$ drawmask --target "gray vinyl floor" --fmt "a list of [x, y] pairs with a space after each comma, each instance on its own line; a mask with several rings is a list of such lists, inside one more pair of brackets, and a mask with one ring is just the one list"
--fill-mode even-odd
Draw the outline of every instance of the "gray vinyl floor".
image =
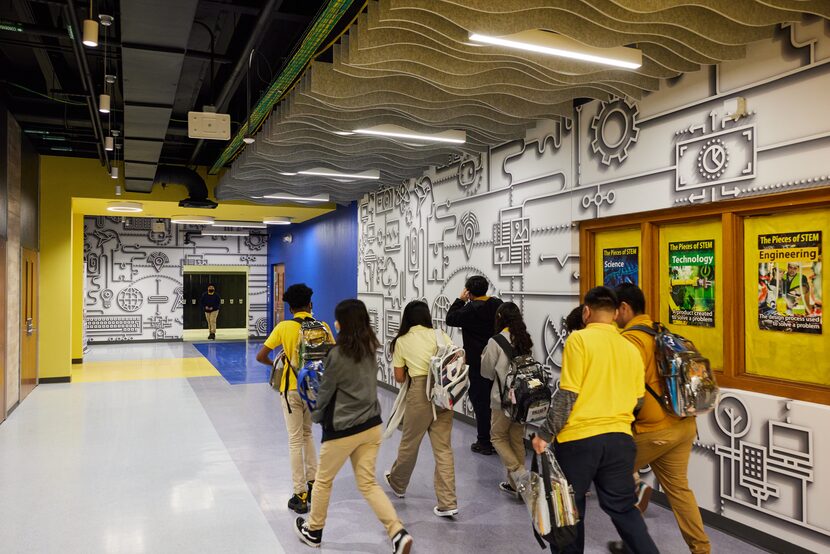
[[[312, 551], [298, 542], [291, 529], [294, 518], [285, 506], [291, 490], [285, 432], [277, 395], [264, 384], [230, 385], [221, 377], [47, 385], [39, 386], [0, 428], [0, 553], [299, 553]], [[425, 440], [406, 499], [392, 499], [414, 540], [416, 553], [529, 553], [541, 551], [533, 539], [525, 507], [500, 493], [495, 486], [503, 474], [497, 457], [478, 456], [468, 450], [475, 433], [471, 426], [456, 421], [453, 434], [460, 515], [455, 521], [439, 520], [433, 514], [432, 455]], [[355, 489], [351, 467], [345, 466], [335, 482], [322, 552], [387, 553], [391, 550], [383, 529]], [[671, 512], [653, 504], [645, 515], [652, 535], [663, 553], [687, 553]], [[112, 361], [193, 355], [187, 344], [178, 352], [154, 345], [96, 347], [95, 359]], [[602, 553], [617, 533], [592, 498], [588, 500], [586, 553]], [[762, 551], [715, 530], [710, 530], [714, 553], [750, 553]], [[394, 460], [399, 434], [383, 444], [377, 467], [379, 477]], [[392, 393], [380, 391], [384, 411], [391, 407]]]

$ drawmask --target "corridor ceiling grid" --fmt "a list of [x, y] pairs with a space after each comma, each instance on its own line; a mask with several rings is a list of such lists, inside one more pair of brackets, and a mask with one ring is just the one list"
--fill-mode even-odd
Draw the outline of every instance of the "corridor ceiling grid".
[[[627, 98], [637, 100], [657, 89], [662, 81], [724, 61], [744, 58], [747, 44], [773, 36], [779, 24], [800, 20], [807, 14], [830, 18], [830, 2], [819, 0], [608, 0], [478, 0], [369, 0], [352, 26], [333, 47], [331, 61], [314, 60], [292, 90], [275, 107], [253, 143], [245, 148], [222, 178], [216, 194], [221, 199], [258, 199], [265, 194], [284, 193], [301, 195], [327, 193], [336, 201], [351, 201], [378, 187], [379, 181], [340, 181], [295, 173], [320, 167], [346, 174], [379, 169], [383, 186], [420, 175], [427, 166], [446, 164], [453, 155], [477, 152], [522, 136], [541, 119], [566, 119], [577, 105], [592, 99]], [[642, 50], [643, 65], [637, 70], [615, 69], [592, 63], [473, 43], [468, 37], [473, 33], [504, 37], [530, 28], [558, 33], [592, 47], [607, 48], [630, 46]], [[464, 145], [407, 142], [366, 136], [336, 134], [382, 125], [395, 125], [414, 133], [431, 134], [449, 130], [467, 131]]]

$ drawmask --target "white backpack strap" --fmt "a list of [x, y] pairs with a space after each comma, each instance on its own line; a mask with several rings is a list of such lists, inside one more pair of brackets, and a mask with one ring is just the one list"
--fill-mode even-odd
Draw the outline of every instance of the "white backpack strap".
[[438, 349], [442, 348], [442, 347], [446, 346], [446, 340], [445, 342], [443, 331], [439, 328], [437, 328], [433, 331], [435, 331], [436, 340]]

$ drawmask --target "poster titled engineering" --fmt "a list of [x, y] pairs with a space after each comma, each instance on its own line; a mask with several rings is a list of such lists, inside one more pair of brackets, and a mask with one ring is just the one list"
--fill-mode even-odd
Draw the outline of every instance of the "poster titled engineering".
[[758, 280], [759, 293], [758, 312], [759, 329], [766, 330], [817, 334], [822, 333], [821, 264], [822, 231], [767, 234], [758, 236], [759, 261]]

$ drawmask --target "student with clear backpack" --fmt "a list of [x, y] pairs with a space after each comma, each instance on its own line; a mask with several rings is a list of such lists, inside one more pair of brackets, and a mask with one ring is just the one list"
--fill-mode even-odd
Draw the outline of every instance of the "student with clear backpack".
[[[289, 456], [293, 490], [293, 494], [288, 503], [288, 508], [297, 513], [303, 514], [308, 512], [311, 495], [317, 469], [317, 457], [312, 432], [311, 413], [306, 403], [300, 398], [297, 381], [297, 373], [301, 368], [300, 353], [302, 322], [312, 320], [312, 289], [302, 283], [292, 285], [285, 290], [283, 297], [294, 318], [278, 323], [257, 355], [257, 360], [263, 364], [277, 368], [272, 385], [281, 392], [284, 419], [288, 436]], [[282, 352], [274, 364], [270, 358], [270, 352], [282, 346]], [[335, 342], [327, 324], [322, 323], [330, 342]]]
[[451, 439], [453, 420], [453, 410], [435, 408], [428, 394], [428, 376], [431, 362], [439, 348], [439, 338], [442, 344], [452, 344], [450, 337], [441, 330], [433, 328], [429, 306], [424, 301], [413, 301], [406, 305], [402, 315], [399, 331], [391, 345], [395, 378], [398, 383], [407, 383], [404, 401], [403, 431], [397, 457], [390, 471], [385, 472], [385, 479], [393, 493], [400, 498], [404, 497], [417, 460], [419, 448], [425, 434], [429, 435], [435, 461], [434, 486], [438, 502], [433, 511], [438, 517], [452, 517], [458, 514], [458, 508], [455, 485], [454, 460]]
[[503, 387], [511, 365], [511, 359], [515, 356], [529, 355], [532, 351], [533, 343], [518, 306], [512, 302], [505, 302], [497, 309], [495, 318], [496, 336], [490, 339], [483, 353], [481, 363], [481, 376], [494, 381], [490, 398], [491, 412], [491, 437], [492, 443], [507, 471], [507, 480], [499, 483], [499, 489], [515, 497], [516, 493], [516, 485], [511, 474], [524, 467], [526, 455], [524, 443], [525, 426], [510, 419], [504, 412], [502, 404]]

